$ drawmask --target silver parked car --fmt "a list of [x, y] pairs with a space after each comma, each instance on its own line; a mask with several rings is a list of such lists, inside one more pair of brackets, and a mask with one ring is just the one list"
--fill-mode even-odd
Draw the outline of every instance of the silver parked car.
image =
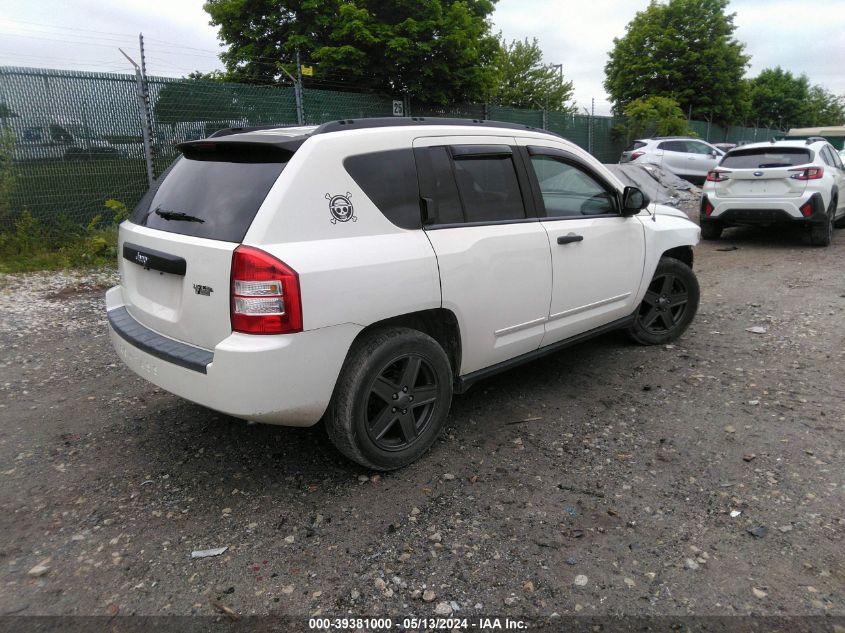
[[622, 153], [619, 163], [630, 163], [651, 164], [697, 184], [703, 183], [709, 171], [715, 168], [720, 159], [724, 156], [724, 152], [713, 145], [699, 139], [684, 137], [654, 137], [654, 138], [634, 140]]

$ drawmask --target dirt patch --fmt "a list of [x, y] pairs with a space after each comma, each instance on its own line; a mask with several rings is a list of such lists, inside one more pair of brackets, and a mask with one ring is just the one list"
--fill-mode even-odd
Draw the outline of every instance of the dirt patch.
[[[69, 289], [58, 317], [54, 302], [41, 302], [43, 278], [23, 276], [11, 280], [17, 292], [0, 296], [3, 313], [14, 309], [22, 292], [33, 302], [18, 318], [33, 326], [0, 329], [0, 614], [195, 614], [226, 617], [224, 607], [237, 614], [426, 615], [442, 612], [544, 618], [572, 615], [845, 615], [845, 473], [841, 467], [845, 453], [845, 289], [838, 264], [845, 256], [845, 233], [838, 233], [831, 248], [810, 248], [793, 233], [729, 229], [723, 240], [698, 246], [695, 259], [702, 290], [701, 310], [688, 333], [674, 345], [644, 348], [611, 334], [480, 383], [454, 401], [447, 431], [428, 456], [402, 471], [380, 476], [343, 461], [320, 429], [289, 429], [243, 423], [166, 394], [124, 369], [111, 349], [104, 325], [102, 298]], [[224, 554], [194, 560], [192, 551], [226, 547]]]

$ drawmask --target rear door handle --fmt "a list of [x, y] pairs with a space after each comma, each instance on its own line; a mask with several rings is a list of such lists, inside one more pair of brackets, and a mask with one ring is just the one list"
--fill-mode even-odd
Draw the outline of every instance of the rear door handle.
[[570, 243], [583, 241], [583, 235], [569, 234], [570, 235], [560, 236], [557, 239], [557, 244], [561, 245]]

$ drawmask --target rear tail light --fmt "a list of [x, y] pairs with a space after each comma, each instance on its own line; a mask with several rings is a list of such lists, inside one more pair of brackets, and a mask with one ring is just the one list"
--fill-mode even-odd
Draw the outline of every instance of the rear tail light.
[[800, 211], [805, 218], [809, 218], [813, 213], [813, 208], [812, 199], [800, 207]]
[[729, 179], [728, 172], [716, 170], [712, 170], [707, 173], [706, 181], [713, 182], [722, 182]]
[[791, 169], [790, 172], [797, 172], [790, 176], [793, 179], [805, 181], [806, 180], [813, 180], [822, 178], [824, 171], [822, 167], [809, 167], [807, 168]]
[[302, 330], [301, 298], [298, 274], [284, 263], [265, 252], [255, 248], [241, 245], [234, 251], [231, 278], [231, 323], [233, 331], [251, 334], [278, 334], [298, 332]]
[[631, 154], [630, 158], [631, 162], [637, 159], [645, 154], [645, 152], [640, 151], [636, 151]]

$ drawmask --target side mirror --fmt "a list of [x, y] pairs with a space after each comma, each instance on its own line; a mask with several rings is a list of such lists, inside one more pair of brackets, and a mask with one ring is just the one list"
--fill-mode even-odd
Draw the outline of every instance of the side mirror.
[[647, 207], [650, 203], [648, 196], [637, 187], [630, 186], [626, 186], [623, 191], [622, 202], [622, 213], [623, 217], [627, 217], [635, 215], [641, 210]]
[[711, 157], [715, 158], [719, 156], [719, 152], [715, 150], [712, 150], [710, 153]]

